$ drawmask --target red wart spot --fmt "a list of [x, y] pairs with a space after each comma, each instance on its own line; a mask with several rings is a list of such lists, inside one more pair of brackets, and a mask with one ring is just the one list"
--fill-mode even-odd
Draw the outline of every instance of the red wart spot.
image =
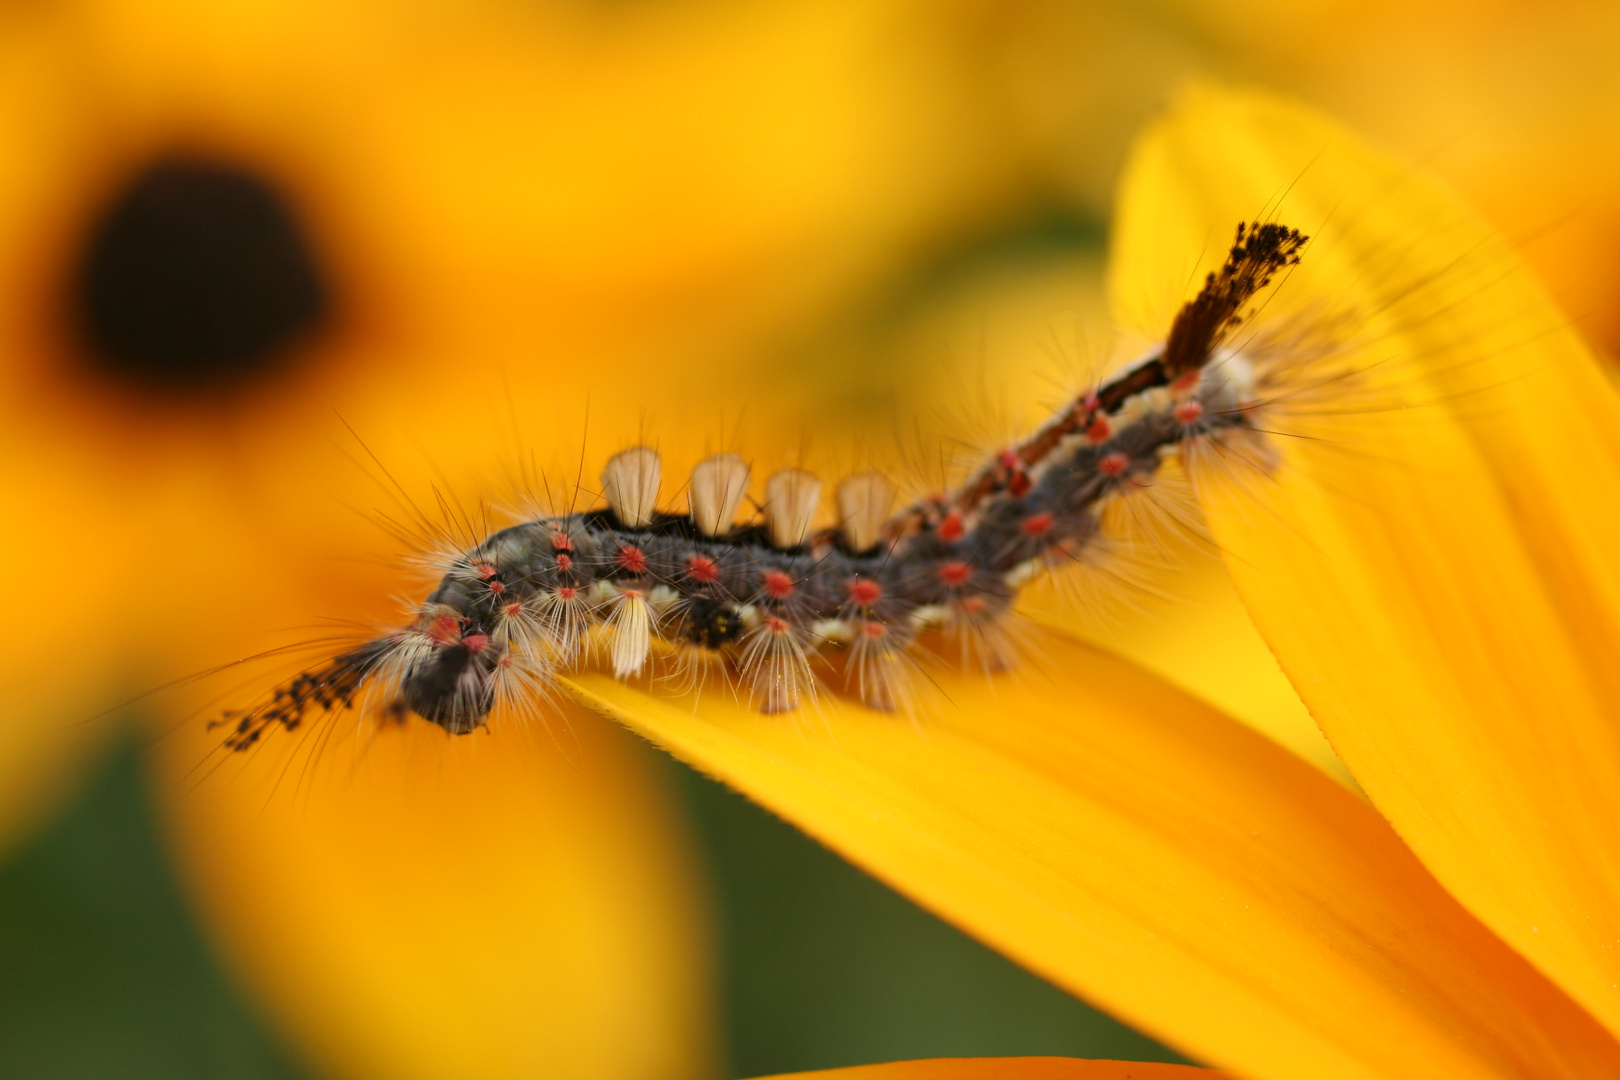
[[453, 644], [460, 640], [460, 631], [461, 621], [458, 617], [446, 614], [433, 618], [426, 629], [426, 635], [438, 645], [448, 645]]
[[469, 652], [476, 653], [483, 651], [489, 645], [489, 637], [484, 634], [471, 634], [461, 639], [461, 643]]
[[558, 531], [552, 534], [550, 540], [552, 548], [557, 551], [563, 551], [572, 550], [572, 542], [570, 537], [564, 532]]
[[858, 624], [858, 633], [862, 636], [872, 640], [884, 637], [888, 632], [888, 627], [883, 623], [872, 621], [864, 621]]
[[1202, 373], [1202, 368], [1196, 368], [1179, 376], [1170, 383], [1171, 392], [1182, 393], [1187, 392], [1197, 385]]
[[1103, 456], [1098, 463], [1098, 471], [1104, 475], [1112, 478], [1116, 478], [1123, 475], [1129, 467], [1130, 461], [1129, 457], [1122, 453], [1115, 452]]
[[708, 557], [700, 555], [691, 555], [686, 562], [686, 573], [689, 578], [700, 583], [711, 583], [717, 581], [720, 575], [718, 568], [714, 560]]
[[966, 533], [961, 513], [953, 510], [944, 517], [937, 528], [937, 535], [942, 539], [948, 542], [953, 542], [961, 538]]
[[1020, 530], [1030, 537], [1037, 538], [1045, 536], [1052, 528], [1054, 521], [1054, 515], [1049, 512], [1041, 512], [1024, 519], [1020, 524]]
[[850, 598], [856, 604], [863, 607], [872, 606], [882, 595], [883, 591], [880, 585], [868, 579], [856, 576], [848, 581], [847, 587]]
[[770, 570], [763, 575], [762, 583], [764, 591], [770, 598], [778, 601], [788, 599], [796, 590], [796, 584], [791, 576], [780, 570]]
[[498, 572], [496, 567], [492, 564], [486, 561], [478, 561], [473, 563], [473, 568], [479, 578], [486, 581], [494, 577]]
[[558, 554], [555, 558], [555, 563], [558, 570], [566, 571], [572, 568], [572, 557], [566, 554]]
[[1091, 443], [1096, 444], [1107, 441], [1112, 435], [1112, 426], [1109, 420], [1103, 416], [1097, 416], [1086, 429], [1086, 437]]
[[571, 587], [561, 587], [556, 590], [556, 594], [557, 598], [563, 601], [568, 602], [575, 600], [578, 595], [578, 589]]
[[1175, 419], [1183, 425], [1189, 425], [1194, 423], [1202, 417], [1204, 408], [1201, 402], [1194, 400], [1190, 400], [1181, 403], [1176, 406], [1173, 412]]
[[1017, 472], [1013, 473], [1008, 482], [1008, 490], [1014, 497], [1021, 497], [1031, 489], [1032, 482], [1027, 472], [1020, 468]]
[[647, 567], [647, 559], [645, 553], [636, 547], [627, 545], [620, 548], [615, 556], [615, 560], [620, 568], [630, 573], [638, 574], [646, 572]]
[[505, 589], [504, 583], [498, 580], [489, 580], [487, 586], [491, 593], [495, 595], [500, 595], [504, 593]]
[[941, 564], [937, 571], [940, 578], [946, 585], [954, 587], [959, 586], [966, 582], [971, 575], [972, 569], [968, 563], [959, 561], [953, 561]]
[[769, 615], [760, 620], [762, 624], [770, 633], [781, 635], [788, 633], [790, 629], [789, 622], [777, 616]]

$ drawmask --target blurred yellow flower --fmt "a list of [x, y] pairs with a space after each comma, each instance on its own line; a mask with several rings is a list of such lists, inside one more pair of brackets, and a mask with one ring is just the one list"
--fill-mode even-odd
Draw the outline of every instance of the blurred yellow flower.
[[1620, 68], [1610, 60], [1620, 49], [1620, 8], [1606, 0], [1434, 0], [1416, 5], [1395, 0], [1175, 0], [1156, 4], [1030, 0], [1003, 27], [989, 56], [1009, 120], [1051, 187], [1100, 208], [1108, 199], [1128, 135], [1178, 79], [1197, 73], [1214, 73], [1296, 93], [1415, 159], [1453, 183], [1516, 244], [1585, 337], [1610, 355], [1620, 355], [1620, 182]]
[[[723, 5], [436, 4], [65, 0], [0, 15], [0, 452], [0, 498], [17, 519], [5, 536], [17, 610], [0, 666], [10, 690], [0, 737], [0, 838], [9, 840], [61, 791], [98, 729], [82, 719], [164, 677], [259, 651], [334, 612], [361, 620], [385, 614], [392, 570], [350, 555], [375, 555], [377, 531], [357, 514], [382, 500], [373, 474], [343, 465], [330, 440], [341, 416], [407, 486], [494, 469], [491, 432], [517, 403], [544, 401], [572, 425], [589, 398], [594, 433], [636, 424], [641, 401], [690, 402], [713, 392], [688, 373], [748, 371], [763, 343], [858, 293], [941, 227], [994, 200], [1013, 170], [988, 117], [961, 124], [975, 4], [937, 18], [923, 3]], [[674, 803], [654, 780], [633, 737], [583, 718], [557, 739], [512, 732], [441, 758], [420, 737], [326, 755], [343, 786], [294, 772], [197, 786], [190, 728], [161, 748], [177, 851], [224, 951], [309, 1054], [342, 1076], [682, 1076], [702, 1075], [713, 1057], [703, 920]], [[579, 435], [573, 426], [534, 439], [548, 453]], [[184, 717], [184, 691], [145, 707]], [[428, 463], [413, 442], [425, 430], [435, 450]]]

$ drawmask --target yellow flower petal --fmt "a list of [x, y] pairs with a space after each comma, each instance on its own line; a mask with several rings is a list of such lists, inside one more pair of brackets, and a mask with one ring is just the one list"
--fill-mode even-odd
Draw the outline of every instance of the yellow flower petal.
[[1305, 109], [1260, 96], [1195, 89], [1139, 145], [1123, 188], [1113, 285], [1125, 308], [1179, 302], [1190, 264], [1186, 251], [1216, 257], [1233, 222], [1267, 211], [1315, 236], [1300, 270], [1279, 290], [1273, 310], [1352, 312], [1355, 322], [1339, 327], [1359, 376], [1344, 381], [1343, 403], [1327, 402], [1289, 428], [1305, 438], [1279, 440], [1283, 463], [1261, 489], [1216, 491], [1207, 504], [1241, 593], [1286, 672], [1365, 791], [1454, 896], [1616, 1031], [1620, 1031], [1620, 742], [1620, 560], [1620, 408], [1608, 383], [1512, 252], [1443, 187]]
[[697, 909], [672, 802], [632, 738], [603, 720], [576, 708], [548, 729], [510, 725], [498, 734], [456, 740], [420, 722], [358, 741], [346, 715], [331, 729], [263, 745], [264, 754], [232, 757], [201, 783], [195, 773], [213, 737], [189, 731], [164, 745], [174, 796], [168, 805], [184, 870], [227, 954], [289, 1031], [333, 1076], [404, 1078], [676, 1078], [709, 1076], [712, 1058], [706, 1012], [709, 998]]
[[783, 1075], [779, 1080], [1217, 1080], [1225, 1074], [1195, 1067], [1169, 1064], [1046, 1057], [1021, 1058], [973, 1058], [917, 1060]]
[[1042, 975], [1195, 1057], [1264, 1080], [1394, 1077], [1592, 1076], [1620, 1069], [1620, 1048], [1595, 1023], [1450, 900], [1368, 805], [1290, 754], [1136, 668], [1065, 639], [1042, 637], [1040, 669], [996, 680], [945, 672], [936, 676], [946, 698], [912, 723], [831, 699], [799, 716], [763, 716], [715, 691], [695, 701], [657, 697], [596, 674], [569, 683], [587, 703], [608, 711], [679, 756], [741, 790], [920, 902]]
[[1061, 597], [1061, 586], [1040, 585], [1021, 601], [1020, 609], [1042, 623], [1130, 660], [1260, 732], [1341, 783], [1354, 782], [1280, 670], [1232, 587], [1230, 577], [1217, 556], [1190, 543], [1164, 561], [1180, 563], [1155, 575], [1153, 583], [1169, 602], [1099, 620], [1078, 609], [1072, 597]]

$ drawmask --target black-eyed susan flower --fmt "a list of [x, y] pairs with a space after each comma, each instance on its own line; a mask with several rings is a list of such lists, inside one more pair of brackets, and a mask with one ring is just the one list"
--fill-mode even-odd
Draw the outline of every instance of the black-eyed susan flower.
[[[1142, 140], [1125, 181], [1111, 278], [1122, 321], [1149, 339], [1163, 328], [1229, 221], [1277, 201], [1316, 223], [1316, 248], [1263, 313], [1308, 370], [1275, 405], [1299, 411], [1275, 464], [1202, 492], [1218, 537], [1263, 634], [1385, 818], [1331, 779], [1156, 677], [1056, 636], [1043, 642], [1043, 668], [1023, 683], [942, 675], [951, 706], [914, 726], [831, 700], [804, 726], [708, 695], [693, 703], [592, 675], [571, 680], [578, 695], [744, 790], [1003, 950], [1200, 1057], [1251, 1076], [1587, 1076], [1613, 1073], [1620, 1051], [1608, 1031], [1603, 973], [1605, 762], [1599, 694], [1604, 681], [1585, 651], [1603, 640], [1611, 390], [1507, 249], [1440, 187], [1306, 112], [1263, 97], [1196, 91]], [[1086, 1075], [1075, 1065], [997, 1063], [1001, 1075]], [[1161, 666], [1212, 700], [1208, 669]], [[901, 1076], [978, 1067], [920, 1063], [897, 1067]], [[1331, 378], [1315, 384], [1308, 368], [1325, 356]], [[1235, 662], [1227, 680], [1262, 678]]]
[[[1411, 380], [1377, 388], [1425, 408], [1360, 461], [1288, 448], [1281, 494], [1210, 494], [1210, 511], [1257, 623], [1386, 820], [1329, 779], [1161, 680], [1057, 637], [1026, 682], [950, 680], [951, 714], [915, 728], [828, 703], [830, 739], [706, 696], [698, 710], [589, 677], [580, 694], [778, 811], [1026, 964], [1196, 1055], [1255, 1077], [1608, 1075], [1617, 1069], [1603, 989], [1606, 744], [1597, 720], [1609, 593], [1601, 566], [1608, 396], [1508, 254], [1428, 182], [1291, 108], [1213, 95], [1191, 101], [1148, 136], [1127, 179], [1112, 276], [1126, 324], [1160, 337], [1197, 259], [1276, 198], [1326, 224], [1341, 205], [1356, 207], [1286, 293], [1365, 314], [1366, 341], [1394, 351]], [[845, 42], [853, 24], [766, 20], [732, 36], [655, 21], [615, 60], [652, 88], [617, 98], [577, 49], [607, 40], [591, 22], [533, 67], [529, 15], [477, 32], [432, 16], [413, 29], [356, 6], [332, 9], [312, 36], [309, 10], [106, 7], [36, 13], [11, 44], [9, 272], [6, 442], [8, 498], [32, 519], [10, 535], [20, 611], [6, 656], [20, 743], [57, 730], [37, 717], [91, 712], [122, 665], [185, 671], [245, 650], [251, 631], [366, 606], [383, 573], [329, 559], [349, 524], [323, 500], [375, 501], [320, 471], [316, 414], [336, 407], [394, 464], [399, 415], [430, 416], [436, 448], [478, 445], [501, 380], [571, 416], [595, 385], [593, 447], [631, 435], [642, 401], [714, 392], [687, 361], [722, 341], [750, 340], [726, 312], [776, 313], [850, 272], [839, 251], [772, 300], [748, 291], [829, 233], [888, 235], [919, 202], [914, 184], [854, 199], [827, 178], [890, 140], [890, 130], [830, 128], [834, 154], [782, 116], [827, 118], [766, 44]], [[689, 896], [662, 802], [614, 731], [577, 712], [553, 732], [511, 730], [454, 744], [422, 724], [318, 760], [324, 776], [292, 775], [272, 809], [262, 784], [204, 785], [171, 808], [183, 852], [236, 961], [323, 1061], [353, 1075], [685, 1075], [705, 1066]], [[283, 270], [281, 320], [235, 348], [130, 344], [156, 322], [92, 309], [121, 237], [158, 218], [175, 187], [204, 190]], [[895, 1074], [1094, 1076], [1104, 1065], [897, 1065]], [[693, 118], [743, 82], [759, 122], [735, 142]], [[1244, 697], [1208, 688], [1250, 672], [1192, 674], [1173, 657], [1159, 667], [1235, 711]], [[694, 103], [623, 127], [678, 84]], [[786, 131], [785, 160], [759, 155], [759, 131]], [[594, 112], [545, 111], [544, 140], [523, 126], [558, 98]], [[344, 48], [384, 27], [402, 51]], [[167, 749], [180, 774], [199, 761], [194, 741]], [[1356, 432], [1378, 429], [1386, 409], [1365, 409]], [[1388, 292], [1433, 278], [1440, 295]], [[829, 215], [806, 214], [771, 178]], [[399, 189], [344, 179], [396, 176]]]
[[[373, 470], [349, 468], [330, 440], [347, 423], [405, 485], [499, 469], [487, 433], [526, 401], [553, 408], [530, 446], [575, 439], [588, 400], [593, 423], [613, 431], [649, 400], [700, 400], [767, 341], [886, 273], [907, 249], [1007, 185], [1008, 157], [992, 121], [956, 122], [961, 36], [935, 20], [926, 39], [906, 33], [923, 6], [599, 9], [581, 5], [204, 4], [91, 1], [9, 12], [0, 28], [0, 445], [14, 609], [0, 663], [9, 690], [0, 735], [0, 814], [9, 832], [43, 804], [96, 728], [81, 721], [171, 675], [201, 670], [279, 643], [274, 631], [338, 614], [365, 620], [392, 586], [390, 571], [347, 554], [375, 553], [377, 532], [357, 514], [385, 501]], [[342, 793], [289, 774], [280, 804], [265, 807], [274, 783], [196, 784], [199, 760], [183, 738], [165, 745], [176, 847], [226, 954], [310, 1055], [344, 1076], [698, 1076], [710, 1061], [701, 924], [672, 808], [623, 734], [580, 722], [578, 731], [478, 748], [450, 763], [411, 736], [378, 751]], [[170, 726], [191, 707], [157, 696], [143, 705]]]

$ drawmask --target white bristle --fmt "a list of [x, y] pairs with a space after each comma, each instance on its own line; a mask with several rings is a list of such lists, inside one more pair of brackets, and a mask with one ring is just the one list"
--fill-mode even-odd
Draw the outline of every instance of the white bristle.
[[778, 472], [768, 480], [765, 490], [765, 511], [773, 544], [779, 548], [793, 548], [802, 545], [809, 535], [820, 500], [821, 482], [814, 474], [801, 470], [791, 469]]
[[867, 707], [879, 711], [897, 711], [908, 696], [904, 661], [904, 645], [895, 639], [889, 628], [875, 622], [863, 621], [855, 625], [846, 672], [846, 683]]
[[660, 458], [656, 451], [647, 447], [635, 447], [622, 452], [608, 460], [601, 477], [605, 496], [615, 515], [626, 528], [636, 529], [647, 527], [653, 519], [660, 483]]
[[578, 657], [586, 634], [590, 627], [590, 603], [585, 594], [575, 589], [565, 588], [541, 591], [535, 602], [536, 616], [545, 638], [558, 661], [564, 664], [573, 664]]
[[732, 453], [709, 458], [696, 465], [692, 471], [689, 495], [691, 519], [699, 531], [706, 536], [715, 536], [729, 531], [733, 526], [737, 509], [747, 492], [750, 470], [742, 458]]
[[881, 539], [883, 527], [888, 518], [897, 491], [894, 486], [882, 473], [868, 472], [850, 476], [839, 484], [836, 495], [841, 529], [850, 548], [856, 552], [864, 552], [874, 547]]
[[619, 594], [608, 622], [612, 634], [611, 655], [615, 676], [622, 679], [639, 674], [649, 655], [651, 642], [651, 613], [647, 599], [639, 591], [627, 590]]
[[749, 686], [751, 699], [758, 710], [770, 714], [792, 711], [806, 698], [814, 698], [816, 685], [802, 634], [787, 621], [777, 616], [765, 616], [743, 637], [739, 665]]

